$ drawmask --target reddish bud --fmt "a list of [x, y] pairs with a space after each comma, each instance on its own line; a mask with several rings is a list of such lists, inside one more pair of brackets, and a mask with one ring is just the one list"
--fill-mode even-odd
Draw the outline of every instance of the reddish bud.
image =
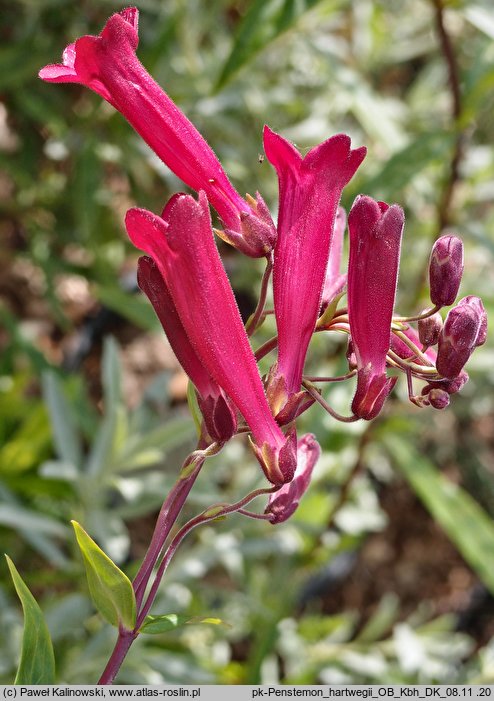
[[479, 298], [465, 297], [456, 306], [449, 311], [439, 338], [438, 351], [436, 366], [439, 373], [445, 378], [452, 379], [458, 375], [478, 344], [479, 336], [481, 342], [485, 341], [486, 329], [486, 320], [485, 311]]
[[418, 321], [418, 333], [420, 342], [426, 347], [435, 346], [438, 342], [440, 333], [443, 326], [443, 321], [441, 316], [438, 312], [433, 315]]
[[457, 295], [463, 272], [463, 245], [461, 240], [457, 237], [453, 235], [446, 235], [439, 238], [435, 243], [431, 252], [429, 267], [430, 297], [434, 305], [441, 306], [448, 306], [454, 303]]
[[460, 391], [464, 385], [468, 382], [469, 378], [467, 371], [462, 370], [457, 377], [453, 379], [436, 381], [432, 382], [424, 387], [422, 391], [422, 395], [426, 395], [433, 389], [441, 389], [445, 391], [450, 395], [454, 394]]
[[270, 498], [265, 513], [271, 515], [270, 522], [274, 524], [286, 521], [294, 512], [298, 506], [301, 498], [307, 489], [309, 485], [313, 469], [320, 455], [320, 447], [312, 434], [307, 434], [297, 443], [297, 467], [292, 481], [284, 485], [275, 493]]
[[477, 347], [482, 345], [485, 343], [487, 335], [487, 315], [481, 299], [475, 296], [467, 296], [461, 300], [459, 304], [467, 305], [473, 309], [478, 315], [480, 319], [480, 326], [475, 345]]
[[434, 388], [428, 393], [427, 397], [432, 407], [439, 410], [445, 409], [450, 403], [449, 394], [445, 390]]

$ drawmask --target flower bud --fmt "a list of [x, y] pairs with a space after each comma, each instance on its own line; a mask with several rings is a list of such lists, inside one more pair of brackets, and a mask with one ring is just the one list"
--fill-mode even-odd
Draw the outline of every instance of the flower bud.
[[478, 298], [465, 297], [456, 306], [449, 311], [439, 338], [436, 366], [439, 374], [448, 379], [453, 379], [458, 375], [478, 344], [479, 335], [481, 341], [485, 341], [486, 329], [486, 317], [482, 304]]
[[428, 347], [436, 345], [438, 342], [440, 333], [443, 326], [442, 316], [438, 313], [432, 315], [423, 319], [419, 319], [418, 324], [418, 333], [420, 341], [424, 346]]
[[480, 326], [475, 345], [477, 347], [482, 345], [485, 343], [487, 335], [487, 315], [481, 299], [475, 296], [467, 296], [461, 300], [459, 304], [467, 305], [474, 309], [480, 318]]
[[270, 497], [265, 513], [270, 515], [270, 522], [274, 524], [286, 521], [294, 512], [298, 506], [301, 498], [307, 489], [309, 485], [313, 469], [321, 453], [320, 447], [312, 434], [308, 434], [298, 441], [297, 448], [297, 466], [292, 480], [284, 485]]
[[429, 265], [430, 298], [434, 305], [441, 306], [448, 306], [454, 303], [457, 295], [463, 271], [463, 245], [461, 240], [457, 237], [453, 235], [446, 235], [441, 237], [437, 240], [432, 248]]
[[454, 394], [460, 391], [464, 385], [468, 382], [469, 378], [467, 371], [462, 370], [454, 379], [434, 381], [424, 387], [422, 391], [422, 395], [427, 395], [433, 388], [445, 390], [450, 395]]
[[450, 403], [449, 394], [445, 390], [434, 388], [428, 393], [427, 397], [429, 401], [431, 406], [439, 410], [445, 409]]

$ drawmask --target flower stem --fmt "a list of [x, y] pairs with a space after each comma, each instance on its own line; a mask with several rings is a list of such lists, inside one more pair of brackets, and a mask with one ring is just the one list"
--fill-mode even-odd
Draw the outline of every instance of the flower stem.
[[98, 685], [108, 685], [112, 684], [129, 649], [137, 635], [137, 633], [121, 629], [119, 632], [119, 636], [111, 656], [98, 682]]
[[313, 386], [311, 382], [307, 380], [303, 380], [302, 384], [309, 394], [329, 413], [332, 417], [341, 422], [347, 423], [351, 423], [360, 419], [357, 415], [346, 416], [341, 415], [332, 408], [326, 401], [322, 396], [318, 390]]
[[207, 445], [201, 435], [198, 445], [198, 449], [189, 455], [184, 462], [178, 479], [162, 505], [151, 541], [141, 566], [134, 579], [133, 584], [138, 614], [136, 625], [132, 631], [120, 628], [116, 644], [98, 684], [103, 685], [108, 685], [112, 683], [133, 642], [139, 634], [139, 629], [152, 602], [157, 591], [156, 578], [152, 588], [154, 592], [148, 607], [149, 595], [145, 604], [146, 610], [143, 616], [141, 609], [147, 586], [156, 564], [162, 552], [167, 538], [182, 509], [185, 502], [206, 459], [220, 451], [223, 447], [223, 443], [214, 443]]
[[[180, 513], [187, 497], [192, 488], [206, 458], [217, 453], [221, 450], [222, 444], [214, 443], [203, 450], [197, 450], [190, 454], [184, 462], [179, 478], [165, 500], [161, 508], [150, 544], [141, 566], [134, 579], [133, 585], [136, 596], [136, 601], [138, 608], [142, 601], [149, 578], [172, 527]], [[202, 446], [202, 441], [198, 444]]]
[[257, 361], [261, 360], [263, 357], [276, 348], [278, 341], [278, 336], [274, 336], [263, 344], [255, 353], [256, 362]]
[[197, 516], [193, 518], [182, 527], [171, 541], [164, 554], [147, 598], [137, 618], [136, 629], [138, 630], [142, 625], [153, 603], [162, 579], [170, 562], [179, 546], [183, 540], [192, 530], [198, 526], [240, 510], [258, 496], [275, 492], [280, 487], [273, 487], [271, 488], [255, 490], [234, 504], [218, 504], [210, 507]]
[[345, 375], [339, 376], [303, 376], [303, 379], [308, 381], [312, 383], [317, 382], [340, 382], [345, 380], [350, 379], [356, 375], [356, 370], [352, 370]]
[[405, 323], [417, 321], [428, 318], [429, 317], [436, 313], [441, 309], [441, 305], [436, 305], [430, 309], [425, 311], [420, 314], [414, 316], [404, 317], [393, 317], [393, 322], [398, 323]]
[[249, 319], [246, 325], [246, 331], [248, 336], [251, 337], [258, 327], [262, 319], [267, 295], [267, 291], [270, 278], [273, 267], [273, 256], [272, 252], [266, 258], [267, 261], [265, 270], [262, 278], [260, 295], [257, 306], [253, 314]]

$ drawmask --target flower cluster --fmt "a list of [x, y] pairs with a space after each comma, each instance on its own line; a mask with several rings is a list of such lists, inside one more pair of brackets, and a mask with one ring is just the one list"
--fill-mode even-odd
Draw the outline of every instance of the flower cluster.
[[[457, 236], [442, 236], [433, 247], [429, 269], [432, 307], [416, 317], [393, 316], [404, 218], [402, 208], [359, 195], [348, 214], [349, 258], [347, 274], [340, 272], [347, 213], [339, 206], [342, 191], [364, 160], [366, 148], [352, 149], [348, 135], [334, 135], [302, 156], [294, 145], [265, 126], [264, 151], [279, 180], [279, 213], [276, 227], [261, 195], [242, 197], [234, 188], [213, 151], [192, 124], [148, 74], [136, 56], [138, 11], [131, 7], [111, 17], [99, 36], [84, 36], [66, 48], [62, 64], [48, 65], [39, 72], [44, 81], [81, 83], [96, 92], [122, 114], [162, 160], [199, 198], [183, 193], [174, 195], [159, 215], [136, 207], [127, 212], [126, 227], [133, 244], [147, 255], [139, 260], [138, 281], [154, 308], [175, 353], [194, 386], [203, 418], [203, 440], [222, 444], [241, 431], [250, 433], [252, 448], [268, 480], [275, 486], [264, 515], [274, 524], [291, 516], [307, 486], [321, 449], [311, 434], [297, 440], [295, 419], [316, 400], [335, 416], [315, 384], [357, 376], [350, 416], [341, 420], [372, 419], [378, 415], [397, 380], [396, 369], [406, 374], [411, 402], [442, 409], [469, 378], [463, 368], [474, 349], [485, 341], [487, 320], [480, 298], [468, 296], [450, 310], [444, 322], [438, 310], [455, 302], [463, 269], [463, 247]], [[215, 243], [214, 232], [247, 256], [267, 259], [261, 295], [257, 309], [245, 327]], [[313, 334], [333, 331], [348, 333], [348, 374], [338, 378], [304, 377], [305, 358]], [[264, 304], [271, 271], [277, 336], [254, 353], [249, 339], [265, 317]], [[277, 358], [265, 379], [260, 376], [257, 362], [277, 347]], [[426, 382], [420, 396], [413, 392], [413, 377]], [[223, 228], [212, 229], [210, 206], [215, 210]], [[348, 307], [337, 307], [346, 287]], [[409, 325], [418, 321], [418, 331]]]

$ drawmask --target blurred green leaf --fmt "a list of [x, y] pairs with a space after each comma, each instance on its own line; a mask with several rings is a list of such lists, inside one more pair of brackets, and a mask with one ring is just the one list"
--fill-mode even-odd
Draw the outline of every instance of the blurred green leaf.
[[446, 161], [453, 144], [454, 136], [443, 131], [431, 131], [420, 135], [404, 148], [395, 153], [385, 164], [376, 175], [360, 183], [361, 191], [372, 192], [373, 197], [388, 200], [396, 198], [398, 192], [404, 188], [426, 168], [435, 163]]
[[87, 473], [94, 476], [110, 468], [116, 445], [119, 429], [127, 420], [125, 407], [121, 403], [121, 367], [117, 342], [111, 337], [106, 337], [104, 343], [102, 363], [102, 378], [104, 397], [104, 417], [101, 423], [87, 459]]
[[45, 372], [42, 377], [43, 387], [43, 395], [49, 411], [50, 415], [55, 445], [58, 454], [62, 461], [75, 467], [79, 467], [81, 463], [81, 448], [71, 408], [66, 399], [59, 379], [54, 372]]
[[116, 628], [121, 625], [128, 630], [132, 630], [135, 624], [136, 616], [136, 602], [133, 588], [129, 579], [99, 547], [76, 521], [72, 521], [78, 544], [84, 560], [89, 589], [94, 604], [105, 619]]
[[494, 523], [479, 505], [460, 487], [450, 481], [438, 472], [425, 456], [421, 455], [408, 441], [387, 434], [384, 438], [385, 444], [398, 467], [420, 499], [488, 589], [494, 595], [494, 570], [492, 566], [494, 559]]
[[67, 529], [65, 525], [56, 520], [51, 517], [23, 507], [19, 505], [2, 503], [0, 506], [0, 524], [8, 526], [20, 530], [31, 530], [41, 534], [49, 535], [65, 539], [67, 536]]
[[[274, 40], [290, 28], [307, 12], [319, 4], [322, 0], [256, 0], [250, 6], [240, 25], [230, 54], [222, 69], [216, 85], [216, 90], [220, 89], [260, 51], [266, 47]], [[326, 5], [333, 11], [343, 4], [343, 0], [334, 0]]]
[[46, 456], [50, 450], [50, 428], [46, 408], [35, 402], [34, 406], [26, 407], [26, 413], [21, 424], [0, 449], [0, 473], [8, 474], [24, 472], [36, 466], [40, 459]]
[[112, 311], [116, 312], [140, 328], [147, 331], [156, 330], [160, 328], [157, 318], [150, 304], [141, 296], [125, 292], [115, 286], [112, 287], [99, 285], [96, 289], [96, 293], [99, 300]]
[[14, 683], [17, 685], [24, 684], [32, 685], [55, 684], [55, 660], [51, 638], [42, 611], [31, 593], [23, 581], [10, 557], [6, 556], [7, 562], [14, 585], [22, 605], [24, 616], [24, 628], [21, 653], [21, 658]]
[[359, 642], [371, 642], [376, 641], [383, 637], [392, 627], [400, 613], [400, 602], [398, 596], [393, 592], [384, 595], [378, 605], [376, 610], [365, 624], [356, 637]]
[[141, 633], [150, 634], [162, 634], [174, 630], [187, 624], [205, 624], [220, 625], [224, 623], [221, 619], [212, 617], [192, 617], [176, 614], [167, 614], [155, 616], [151, 615], [147, 616], [140, 630]]
[[98, 228], [97, 224], [100, 217], [102, 208], [97, 196], [101, 187], [102, 173], [101, 164], [96, 154], [95, 141], [92, 132], [86, 131], [76, 155], [74, 166], [74, 181], [71, 190], [74, 212], [76, 213], [81, 239], [89, 242], [94, 238], [94, 233]]
[[118, 345], [116, 340], [110, 336], [105, 338], [103, 349], [102, 368], [102, 378], [104, 391], [105, 411], [110, 412], [115, 410], [119, 403], [121, 398], [121, 389], [122, 385], [121, 368]]
[[152, 465], [163, 459], [168, 453], [190, 441], [194, 436], [194, 426], [189, 417], [171, 418], [162, 425], [143, 434], [132, 434], [127, 437], [123, 453], [116, 458], [118, 471], [126, 471]]

